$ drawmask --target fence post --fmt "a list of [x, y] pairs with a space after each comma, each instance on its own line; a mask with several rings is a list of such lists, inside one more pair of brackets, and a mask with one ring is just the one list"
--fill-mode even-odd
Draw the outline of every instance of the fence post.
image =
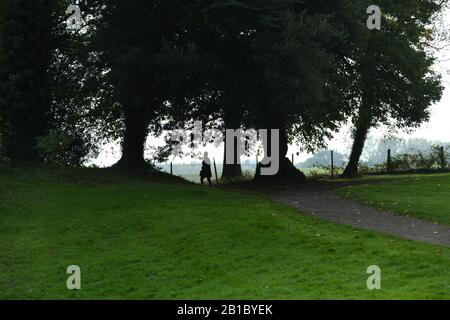
[[331, 177], [334, 178], [334, 151], [331, 151]]
[[295, 167], [294, 160], [294, 154], [292, 154], [292, 163]]
[[388, 149], [387, 156], [387, 173], [390, 173], [391, 171], [392, 162], [391, 151], [392, 150]]
[[173, 175], [173, 164], [171, 161], [170, 166], [170, 174]]
[[214, 167], [216, 182], [217, 186], [219, 184], [217, 170], [216, 161], [215, 163], [215, 158], [213, 158]]

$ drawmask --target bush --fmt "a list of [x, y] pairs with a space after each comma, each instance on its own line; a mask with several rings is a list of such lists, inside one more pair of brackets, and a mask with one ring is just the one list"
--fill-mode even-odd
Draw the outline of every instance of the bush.
[[81, 166], [86, 161], [89, 156], [94, 156], [98, 153], [96, 148], [89, 142], [84, 139], [79, 135], [73, 135], [73, 136], [57, 131], [52, 131], [47, 135], [38, 139], [37, 147], [40, 155], [44, 162], [64, 166]]
[[[413, 154], [402, 154], [392, 158], [390, 169], [393, 171], [399, 171], [422, 170], [435, 170], [444, 169], [448, 167], [447, 158], [447, 154], [445, 150], [443, 154], [441, 147], [437, 146], [433, 146], [431, 152], [427, 153], [423, 153], [422, 151], [418, 151]], [[387, 163], [383, 165], [387, 167]]]

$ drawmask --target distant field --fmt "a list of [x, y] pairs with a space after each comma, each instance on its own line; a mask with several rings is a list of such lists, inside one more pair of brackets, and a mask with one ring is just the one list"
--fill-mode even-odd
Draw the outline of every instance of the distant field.
[[[200, 183], [199, 175], [201, 168], [201, 164], [173, 164], [173, 175], [181, 177], [189, 181], [196, 183]], [[243, 164], [242, 169], [247, 172], [254, 174], [255, 170], [255, 165], [247, 164]], [[170, 165], [166, 164], [157, 166], [165, 173], [170, 173]], [[223, 165], [221, 164], [216, 164], [217, 170], [218, 179], [220, 179], [222, 175], [222, 171]], [[215, 180], [215, 176], [214, 167], [212, 166], [212, 170], [213, 180]]]
[[[201, 168], [201, 164], [173, 164], [173, 174], [195, 183], [199, 183], [199, 173]], [[327, 172], [324, 168], [302, 168], [298, 167], [306, 176], [321, 175], [325, 175]], [[242, 168], [244, 172], [248, 173], [249, 179], [255, 172], [255, 164], [243, 164]], [[164, 172], [170, 173], [170, 164], [162, 164], [157, 166]], [[218, 179], [220, 179], [222, 174], [222, 164], [217, 164]], [[214, 167], [212, 167], [213, 181], [215, 178]]]
[[[96, 169], [80, 169], [18, 168], [0, 167], [0, 298], [5, 299], [124, 299], [345, 299], [428, 299], [432, 298], [443, 299], [450, 297], [450, 248], [427, 245], [325, 222], [301, 214], [295, 210], [269, 200], [258, 194], [246, 192], [229, 192], [197, 185], [150, 182], [114, 175], [107, 171]], [[66, 289], [66, 267], [73, 264], [80, 265], [82, 272], [82, 290], [74, 292]], [[367, 266], [377, 265], [383, 269], [382, 291], [369, 291], [366, 286]]]
[[376, 176], [365, 178], [371, 181], [378, 180], [380, 182], [348, 187], [336, 191], [339, 195], [347, 197], [366, 204], [394, 212], [401, 215], [410, 216], [445, 224], [450, 224], [450, 174], [435, 174], [433, 175], [398, 175]]

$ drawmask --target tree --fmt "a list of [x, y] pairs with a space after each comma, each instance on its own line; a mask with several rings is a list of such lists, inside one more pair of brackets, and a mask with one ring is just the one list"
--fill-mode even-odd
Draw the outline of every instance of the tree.
[[[124, 125], [123, 155], [119, 165], [136, 168], [144, 165], [143, 153], [144, 143], [150, 126], [153, 132], [160, 132], [162, 120], [171, 119], [169, 127], [201, 118], [220, 129], [243, 127], [281, 129], [281, 159], [283, 176], [303, 176], [286, 157], [288, 142], [297, 136], [307, 147], [319, 145], [343, 117], [343, 105], [338, 83], [336, 54], [331, 50], [341, 35], [331, 23], [328, 2], [318, 4], [314, 1], [241, 1], [141, 2], [126, 3], [120, 1], [107, 5], [97, 22], [92, 43], [102, 71], [101, 84], [107, 84], [115, 105], [120, 108]], [[225, 176], [239, 174], [239, 164], [225, 166]], [[183, 69], [182, 65], [193, 65]]]
[[189, 85], [185, 87], [174, 81], [181, 73], [178, 68], [182, 69], [192, 61], [189, 46], [185, 44], [186, 39], [183, 35], [186, 31], [186, 17], [188, 1], [142, 1], [129, 1], [121, 0], [113, 2], [98, 1], [96, 8], [102, 12], [93, 22], [92, 36], [90, 40], [90, 49], [102, 76], [96, 79], [97, 90], [110, 93], [108, 99], [119, 113], [123, 125], [122, 156], [117, 166], [132, 169], [139, 169], [147, 166], [144, 157], [144, 145], [149, 132], [159, 133], [162, 129], [162, 122], [169, 110], [171, 101], [176, 101], [175, 95], [187, 98], [176, 100], [187, 104]]
[[60, 31], [59, 16], [62, 8], [60, 0], [38, 0], [34, 1], [18, 0], [5, 0], [0, 2], [0, 136], [2, 147], [6, 156], [13, 161], [38, 161], [39, 157], [36, 147], [38, 137], [46, 134], [50, 128], [52, 78], [50, 67], [54, 59], [54, 53], [58, 43], [58, 32]]
[[[359, 162], [369, 130], [380, 124], [389, 124], [393, 119], [398, 127], [416, 127], [429, 118], [429, 105], [441, 98], [442, 88], [440, 77], [435, 74], [432, 69], [434, 58], [426, 48], [432, 39], [432, 35], [429, 29], [433, 16], [439, 11], [440, 7], [437, 3], [431, 1], [417, 0], [412, 1], [408, 0], [398, 1], [385, 0], [380, 2], [383, 14], [382, 27], [380, 31], [375, 30], [369, 31], [364, 22], [356, 19], [360, 24], [354, 27], [358, 35], [353, 37], [349, 47], [351, 51], [347, 58], [349, 62], [347, 72], [353, 74], [355, 79], [350, 90], [357, 94], [359, 107], [353, 119], [354, 127], [353, 132], [354, 140], [349, 162], [342, 176], [352, 177], [357, 175]], [[360, 12], [369, 5], [364, 1], [354, 2], [356, 12]]]
[[285, 179], [294, 178], [304, 178], [303, 174], [297, 170], [287, 157], [288, 143], [296, 139], [308, 150], [324, 145], [324, 141], [343, 119], [348, 105], [344, 98], [345, 92], [341, 89], [346, 75], [338, 72], [341, 62], [338, 53], [343, 43], [342, 35], [331, 14], [334, 4], [321, 1], [295, 1], [293, 6], [288, 8], [281, 6], [278, 11], [272, 10], [265, 22], [265, 27], [254, 42], [255, 59], [258, 63], [259, 71], [254, 98], [256, 103], [253, 113], [255, 123], [259, 128], [280, 129], [280, 169], [277, 177]]
[[[344, 103], [337, 84], [337, 63], [333, 50], [336, 42], [342, 42], [336, 29], [331, 23], [330, 15], [324, 15], [329, 9], [329, 4], [324, 2], [318, 5], [313, 1], [287, 1], [260, 0], [256, 1], [214, 1], [199, 11], [199, 32], [193, 38], [201, 51], [211, 58], [207, 84], [209, 97], [214, 97], [217, 109], [193, 109], [201, 114], [218, 114], [221, 120], [220, 129], [252, 128], [281, 129], [281, 157], [282, 169], [280, 175], [304, 177], [286, 158], [288, 142], [296, 137], [302, 140], [307, 147], [320, 145], [328, 131], [337, 127], [337, 122], [343, 118]], [[231, 177], [240, 174], [240, 165], [236, 164], [224, 164], [224, 177]]]
[[[252, 41], [259, 30], [259, 25], [265, 14], [261, 9], [266, 4], [269, 11], [272, 5], [269, 1], [214, 1], [205, 11], [204, 21], [209, 34], [213, 36], [213, 46], [210, 41], [202, 43], [202, 49], [206, 51], [216, 59], [214, 71], [214, 82], [217, 87], [218, 98], [220, 102], [220, 112], [222, 120], [222, 131], [229, 129], [237, 130], [249, 124], [246, 119], [251, 101], [250, 95], [257, 67], [253, 58], [253, 52]], [[242, 176], [242, 169], [240, 163], [241, 156], [238, 144], [243, 142], [236, 137], [234, 141], [234, 150], [227, 150], [226, 140], [224, 146], [224, 155], [222, 179], [230, 179]], [[234, 154], [234, 163], [227, 163], [226, 158], [229, 151]]]
[[[202, 94], [201, 103], [198, 98], [192, 109], [182, 114], [189, 120], [194, 119], [203, 119], [205, 129], [210, 128], [218, 129], [225, 134], [225, 129], [238, 129], [245, 126], [245, 117], [248, 109], [248, 84], [253, 81], [252, 76], [255, 64], [252, 60], [252, 53], [251, 40], [253, 36], [252, 30], [256, 29], [260, 14], [258, 10], [260, 5], [255, 1], [197, 1], [196, 13], [192, 24], [196, 28], [190, 28], [190, 36], [197, 47], [202, 57], [202, 66], [206, 67], [202, 73], [202, 79], [197, 78]], [[240, 156], [235, 139], [234, 150], [227, 150], [226, 143], [224, 145], [224, 162], [222, 174], [222, 178], [227, 179], [242, 175], [242, 170], [239, 162]], [[227, 153], [234, 151], [235, 157], [233, 165], [225, 162]], [[181, 110], [175, 110], [178, 114]]]

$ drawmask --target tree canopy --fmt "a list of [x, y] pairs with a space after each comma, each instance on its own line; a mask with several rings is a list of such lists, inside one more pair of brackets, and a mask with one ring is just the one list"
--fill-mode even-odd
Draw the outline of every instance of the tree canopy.
[[[352, 84], [351, 90], [355, 92], [358, 100], [358, 107], [353, 118], [354, 124], [354, 144], [349, 164], [344, 173], [345, 177], [356, 175], [359, 161], [369, 129], [380, 124], [388, 124], [393, 121], [397, 127], [416, 127], [428, 119], [430, 106], [440, 99], [443, 90], [440, 77], [433, 71], [434, 57], [427, 48], [434, 37], [429, 27], [436, 13], [440, 8], [438, 4], [431, 1], [379, 1], [383, 9], [382, 27], [380, 31], [370, 32], [360, 32], [360, 37], [353, 37], [349, 47], [349, 69], [355, 80]], [[362, 1], [360, 5], [361, 10], [368, 2]]]
[[[145, 142], [149, 134], [157, 135], [181, 126], [188, 127], [195, 121], [201, 120], [205, 128], [226, 129], [249, 128], [280, 129], [280, 177], [302, 177], [286, 156], [289, 142], [299, 142], [306, 151], [324, 147], [327, 141], [349, 118], [353, 118], [355, 139], [347, 175], [355, 174], [367, 134], [371, 127], [392, 122], [401, 127], [414, 127], [427, 120], [430, 105], [440, 98], [442, 91], [441, 78], [433, 72], [434, 56], [428, 48], [434, 37], [430, 26], [442, 7], [439, 2], [424, 0], [379, 0], [382, 16], [380, 30], [370, 30], [366, 24], [369, 1], [287, 0], [196, 0], [110, 1], [94, 0], [80, 3], [80, 11], [84, 19], [81, 30], [65, 30], [67, 0], [14, 1], [4, 0], [0, 5], [0, 122], [2, 151], [11, 159], [38, 160], [40, 155], [36, 152], [37, 138], [51, 134], [44, 142], [63, 134], [72, 137], [69, 149], [78, 154], [73, 159], [82, 159], [94, 146], [94, 136], [120, 138], [122, 142], [122, 157], [117, 166], [131, 169], [147, 167], [144, 157]], [[240, 167], [229, 167], [229, 174], [239, 174]], [[67, 164], [80, 164], [82, 161], [70, 160]]]
[[53, 78], [50, 68], [55, 58], [55, 50], [60, 40], [61, 32], [58, 22], [61, 18], [61, 3], [55, 0], [19, 1], [6, 0], [0, 2], [0, 142], [6, 156], [12, 160], [23, 161], [38, 160], [39, 156], [36, 147], [38, 137], [45, 134], [52, 125], [51, 104], [52, 100]]

